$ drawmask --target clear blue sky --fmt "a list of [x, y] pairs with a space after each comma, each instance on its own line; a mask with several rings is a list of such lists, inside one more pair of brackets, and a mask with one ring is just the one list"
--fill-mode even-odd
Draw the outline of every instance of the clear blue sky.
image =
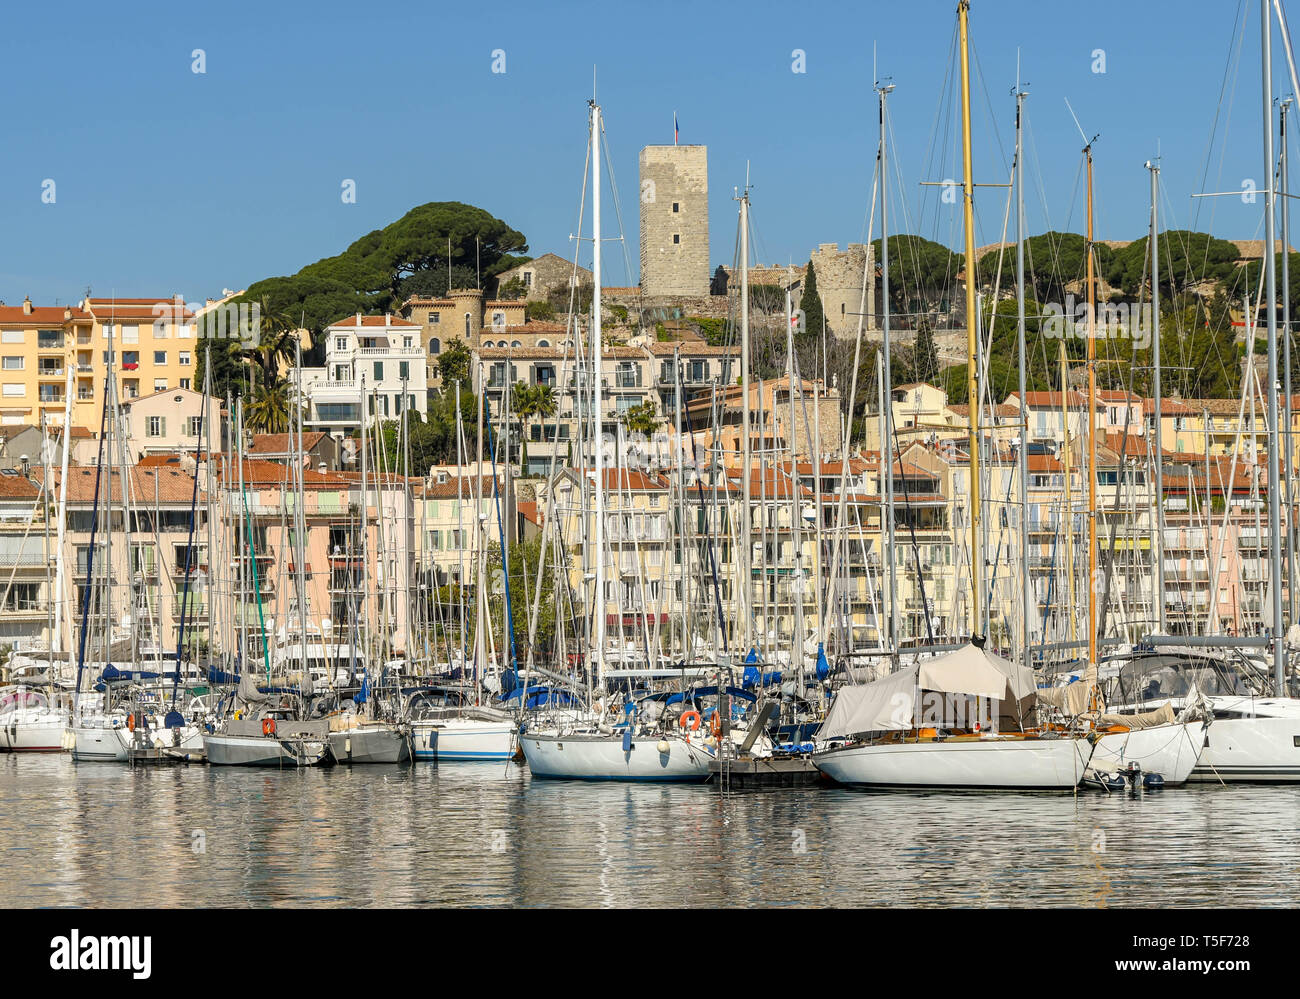
[[[709, 145], [712, 264], [732, 262], [736, 225], [732, 189], [751, 171], [758, 261], [803, 264], [818, 243], [864, 238], [877, 129], [872, 79], [873, 45], [880, 77], [892, 77], [892, 150], [904, 181], [891, 194], [892, 226], [960, 245], [959, 212], [918, 182], [959, 175], [959, 134], [944, 89], [955, 24], [955, 0], [896, 3], [527, 3], [442, 4], [264, 3], [12, 4], [0, 43], [0, 86], [6, 105], [0, 172], [0, 298], [13, 305], [29, 293], [38, 304], [80, 299], [89, 284], [96, 295], [182, 294], [193, 300], [300, 268], [429, 200], [459, 200], [483, 207], [526, 234], [533, 252], [569, 254], [580, 189], [592, 68], [597, 65], [632, 274], [612, 246], [608, 283], [636, 280], [636, 155], [643, 144], [671, 142], [675, 109], [683, 142]], [[1009, 170], [1017, 49], [1029, 91], [1029, 228], [1082, 228], [1082, 191], [1075, 187], [1082, 143], [1063, 98], [1100, 139], [1095, 146], [1097, 238], [1140, 237], [1147, 225], [1147, 159], [1161, 148], [1166, 196], [1161, 226], [1192, 224], [1192, 191], [1238, 189], [1247, 177], [1262, 185], [1258, 3], [1248, 0], [1240, 61], [1228, 81], [1229, 102], [1217, 106], [1239, 8], [1234, 0], [1062, 5], [975, 0], [976, 179], [1003, 183]], [[1259, 237], [1262, 206], [1235, 197], [1200, 203], [1198, 227], [1228, 237]], [[978, 193], [981, 245], [1000, 238], [1006, 191], [993, 187]], [[1275, 92], [1289, 94], [1284, 55], [1276, 45]], [[343, 179], [356, 180], [357, 202], [341, 203]], [[190, 71], [195, 48], [206, 50], [206, 74]], [[44, 179], [56, 181], [54, 205], [40, 200]], [[791, 72], [794, 49], [806, 52], [806, 73]], [[491, 72], [495, 49], [506, 51], [506, 73]], [[1106, 73], [1094, 73], [1094, 49], [1104, 49]]]

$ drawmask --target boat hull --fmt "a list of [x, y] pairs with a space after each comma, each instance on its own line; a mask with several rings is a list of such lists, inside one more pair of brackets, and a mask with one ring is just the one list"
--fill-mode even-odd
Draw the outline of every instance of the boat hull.
[[336, 762], [352, 764], [391, 764], [408, 762], [411, 758], [411, 737], [405, 730], [396, 727], [371, 725], [330, 733], [328, 740], [330, 750]]
[[1092, 748], [1085, 739], [984, 740], [968, 741], [899, 742], [852, 745], [813, 753], [814, 766], [834, 780], [842, 784], [894, 788], [941, 788], [983, 790], [1069, 790], [1077, 786], [1083, 776]]
[[1217, 718], [1210, 726], [1201, 755], [1189, 778], [1192, 782], [1300, 783], [1300, 718], [1292, 717]]
[[435, 761], [503, 761], [512, 759], [516, 754], [515, 732], [517, 727], [513, 721], [487, 721], [469, 718], [418, 722], [412, 723], [413, 756], [416, 760]]
[[17, 752], [60, 752], [64, 750], [64, 733], [67, 723], [67, 715], [61, 712], [20, 712], [0, 722], [0, 751]]
[[1143, 773], [1160, 774], [1166, 786], [1175, 786], [1185, 783], [1191, 775], [1203, 751], [1207, 724], [1203, 721], [1106, 734], [1098, 739], [1088, 766], [1089, 771], [1106, 772], [1125, 770], [1135, 763]]
[[675, 738], [668, 740], [669, 752], [661, 753], [658, 747], [660, 737], [653, 736], [634, 739], [629, 750], [624, 751], [621, 737], [598, 735], [543, 735], [527, 733], [518, 737], [532, 776], [541, 778], [598, 781], [702, 782], [710, 778], [709, 763], [713, 757], [703, 746]]
[[284, 738], [235, 735], [207, 735], [202, 739], [209, 764], [219, 766], [253, 766], [285, 768], [324, 765], [332, 761], [330, 756], [328, 742], [324, 740], [297, 738]]

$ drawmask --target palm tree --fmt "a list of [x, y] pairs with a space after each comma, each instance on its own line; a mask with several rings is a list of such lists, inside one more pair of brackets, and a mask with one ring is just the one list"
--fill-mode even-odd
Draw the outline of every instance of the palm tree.
[[520, 462], [522, 471], [527, 469], [527, 463], [526, 436], [524, 430], [526, 423], [536, 410], [536, 399], [532, 387], [522, 382], [515, 382], [511, 388], [511, 407], [517, 417], [518, 423], [521, 449]]
[[290, 424], [290, 394], [287, 380], [277, 377], [273, 380], [263, 380], [258, 383], [254, 390], [252, 399], [246, 408], [245, 421], [248, 427], [255, 432], [268, 433], [288, 433]]

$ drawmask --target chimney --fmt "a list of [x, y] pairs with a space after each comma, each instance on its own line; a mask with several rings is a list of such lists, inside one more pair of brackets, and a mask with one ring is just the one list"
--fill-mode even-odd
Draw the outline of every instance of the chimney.
[[323, 461], [319, 463], [318, 470], [320, 474], [324, 475], [327, 471], [327, 464]]
[[356, 314], [356, 321], [355, 325], [359, 328], [362, 324], [362, 314], [358, 311]]
[[385, 327], [391, 326], [391, 313], [387, 312], [385, 314]]
[[25, 315], [31, 315], [33, 310], [32, 301], [31, 303], [30, 297], [25, 297], [23, 304], [23, 311]]

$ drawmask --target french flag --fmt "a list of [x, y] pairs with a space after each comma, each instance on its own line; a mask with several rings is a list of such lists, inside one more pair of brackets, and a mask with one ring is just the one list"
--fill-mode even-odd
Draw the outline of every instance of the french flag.
[[674, 145], [676, 146], [678, 143], [678, 122], [676, 112], [674, 112]]

